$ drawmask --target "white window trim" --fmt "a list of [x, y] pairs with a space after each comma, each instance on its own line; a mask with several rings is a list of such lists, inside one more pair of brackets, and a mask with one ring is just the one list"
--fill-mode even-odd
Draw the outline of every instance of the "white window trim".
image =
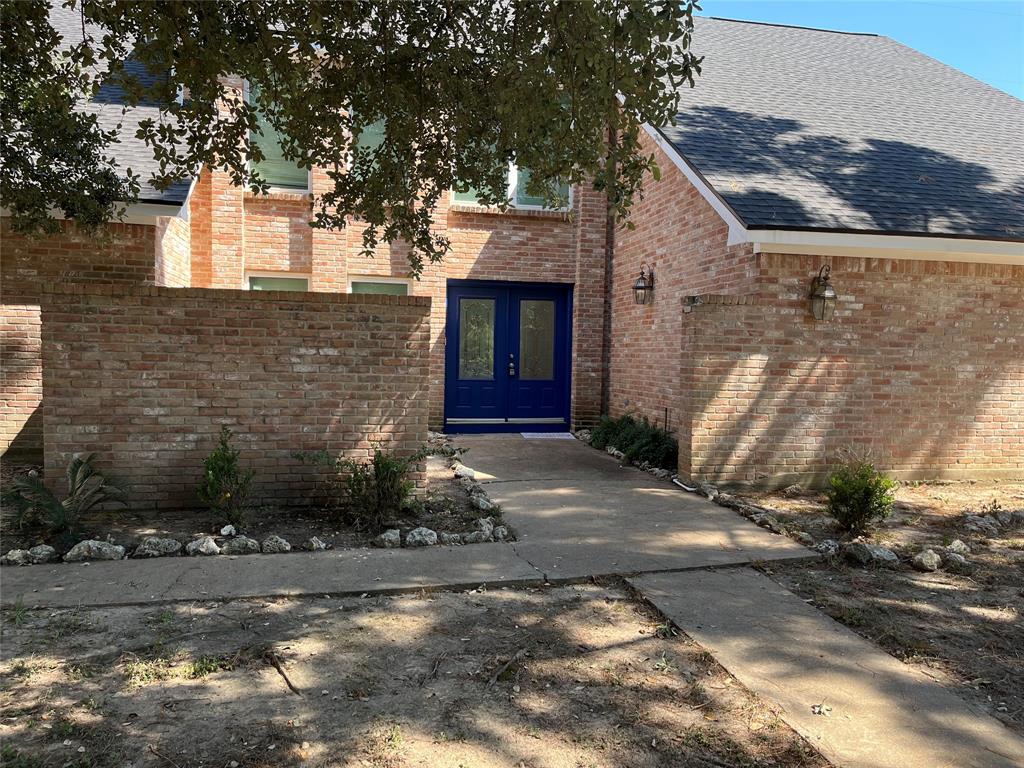
[[347, 282], [347, 293], [353, 293], [353, 282], [364, 282], [390, 284], [401, 284], [407, 287], [407, 295], [412, 295], [412, 280], [408, 278], [372, 275], [353, 275], [348, 277]]
[[[567, 205], [563, 207], [552, 208], [541, 205], [526, 205], [517, 203], [518, 177], [518, 168], [516, 164], [509, 162], [507, 177], [508, 202], [509, 207], [515, 210], [529, 211], [566, 212], [572, 209], [574, 201], [574, 187], [570, 185]], [[495, 210], [495, 208], [475, 201], [464, 201], [455, 199], [456, 191], [452, 188], [449, 195], [449, 203], [453, 206], [468, 206], [478, 208], [482, 211]]]
[[[307, 181], [305, 189], [293, 187], [286, 187], [271, 185], [268, 188], [268, 194], [312, 194], [312, 170], [307, 168]], [[249, 102], [249, 85], [248, 80], [243, 80], [243, 100], [247, 105]], [[252, 169], [252, 161], [247, 156], [247, 169], [251, 175]]]
[[243, 277], [243, 290], [252, 290], [250, 287], [250, 278], [274, 278], [297, 279], [302, 279], [306, 280], [306, 292], [309, 292], [312, 281], [312, 277], [311, 273], [304, 273], [260, 270], [245, 270]]

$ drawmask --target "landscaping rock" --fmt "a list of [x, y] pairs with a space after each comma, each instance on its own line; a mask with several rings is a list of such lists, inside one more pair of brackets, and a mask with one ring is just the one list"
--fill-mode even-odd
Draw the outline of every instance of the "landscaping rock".
[[397, 548], [401, 546], [401, 533], [399, 529], [395, 528], [391, 528], [378, 535], [373, 541], [374, 546], [382, 548]]
[[462, 534], [461, 537], [464, 544], [471, 544], [482, 543], [490, 541], [491, 537], [482, 531], [478, 530]]
[[493, 534], [494, 524], [491, 518], [487, 517], [477, 519], [473, 522], [476, 529], [483, 532], [489, 540]]
[[806, 546], [811, 547], [814, 545], [814, 539], [810, 534], [804, 531], [798, 531], [792, 534], [794, 539]]
[[176, 555], [182, 550], [182, 545], [179, 541], [170, 538], [152, 537], [145, 537], [133, 553], [132, 557], [137, 558], [146, 558], [170, 556]]
[[805, 492], [805, 490], [800, 484], [794, 484], [789, 486], [788, 486], [782, 490], [782, 495], [791, 498], [802, 496]]
[[259, 542], [252, 538], [244, 536], [237, 536], [227, 541], [221, 549], [221, 554], [238, 556], [243, 555], [257, 554], [261, 552], [261, 547]]
[[653, 468], [648, 471], [654, 476], [659, 479], [664, 480], [669, 478], [670, 474], [668, 470], [661, 468]]
[[509, 539], [511, 534], [508, 528], [502, 524], [493, 528], [492, 536], [494, 541], [499, 542], [503, 542]]
[[605, 449], [608, 454], [621, 461], [625, 459], [625, 454], [621, 451], [618, 450], [610, 446]]
[[577, 439], [585, 443], [589, 443], [591, 438], [592, 434], [591, 430], [587, 429], [582, 429], [575, 432], [574, 435]]
[[300, 548], [306, 551], [325, 551], [330, 548], [329, 544], [318, 537], [314, 536], [301, 543]]
[[474, 507], [479, 510], [485, 512], [489, 512], [496, 509], [498, 506], [483, 494], [479, 494], [471, 497], [471, 501]]
[[3, 558], [3, 565], [18, 566], [31, 564], [32, 562], [29, 550], [21, 549], [11, 549]]
[[460, 534], [446, 533], [439, 533], [439, 540], [441, 545], [452, 546], [459, 546], [463, 544], [462, 538]]
[[119, 560], [124, 558], [125, 550], [123, 546], [96, 540], [85, 540], [75, 545], [64, 557], [65, 562], [80, 562], [92, 560]]
[[970, 574], [974, 569], [974, 564], [961, 555], [956, 553], [947, 551], [942, 558], [944, 567], [948, 572], [956, 574]]
[[992, 518], [973, 515], [967, 515], [964, 519], [963, 527], [969, 531], [981, 534], [985, 536], [997, 536], [999, 532], [999, 526]]
[[971, 554], [971, 548], [960, 539], [955, 539], [945, 548], [948, 553], [954, 553], [963, 556]]
[[840, 552], [840, 546], [839, 542], [833, 539], [825, 539], [814, 547], [816, 551], [828, 557], [834, 557]]
[[772, 515], [762, 512], [758, 512], [750, 515], [750, 520], [761, 527], [766, 528], [777, 534], [782, 534], [786, 533], [785, 527]]
[[48, 545], [43, 544], [32, 547], [28, 550], [30, 560], [32, 564], [44, 564], [56, 562], [60, 561], [60, 556], [54, 548]]
[[730, 494], [719, 492], [712, 497], [707, 497], [711, 500], [720, 505], [728, 508], [737, 509], [742, 503], [735, 497]]
[[997, 520], [1000, 526], [1005, 527], [1013, 526], [1015, 522], [1015, 516], [1014, 512], [1007, 510], [1000, 510], [994, 514], [995, 520]]
[[212, 536], [203, 536], [188, 543], [185, 548], [188, 555], [197, 556], [212, 556], [220, 554], [220, 548]]
[[942, 562], [942, 558], [934, 551], [930, 549], [926, 549], [913, 557], [911, 563], [916, 570], [924, 572], [933, 572], [938, 570]]
[[475, 471], [461, 463], [457, 462], [451, 466], [456, 478], [461, 478], [474, 479], [476, 475]]
[[843, 556], [847, 561], [861, 565], [871, 565], [894, 568], [899, 564], [898, 556], [890, 550], [879, 545], [873, 545], [860, 542], [852, 542], [845, 545], [842, 549]]
[[405, 542], [405, 547], [413, 547], [432, 546], [438, 544], [438, 537], [436, 532], [428, 528], [420, 526], [412, 530], [406, 535]]
[[263, 540], [261, 547], [261, 551], [265, 554], [273, 554], [286, 553], [291, 551], [291, 546], [289, 542], [283, 538], [277, 535], [272, 535]]
[[229, 524], [224, 526], [220, 530], [220, 536], [235, 536], [237, 532], [234, 525]]

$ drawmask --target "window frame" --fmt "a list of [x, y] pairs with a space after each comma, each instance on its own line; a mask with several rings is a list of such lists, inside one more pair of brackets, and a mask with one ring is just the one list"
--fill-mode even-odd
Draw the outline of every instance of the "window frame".
[[367, 275], [349, 275], [346, 280], [346, 293], [354, 295], [361, 295], [353, 293], [353, 283], [358, 282], [390, 284], [400, 284], [406, 286], [406, 296], [412, 296], [412, 280], [408, 278], [389, 276]]
[[[517, 199], [519, 176], [519, 168], [516, 163], [510, 161], [506, 178], [507, 197], [510, 209], [522, 211], [538, 211], [554, 213], [564, 213], [572, 210], [574, 203], [574, 187], [570, 184], [567, 204], [562, 207], [552, 208], [541, 205], [518, 204]], [[449, 205], [454, 206], [467, 206], [479, 208], [481, 211], [494, 210], [492, 206], [476, 202], [457, 200], [455, 196], [457, 192], [453, 188], [449, 193]]]
[[[271, 184], [268, 188], [268, 194], [286, 194], [307, 195], [312, 194], [313, 189], [312, 176], [312, 169], [306, 169], [307, 177], [306, 185], [305, 189], [295, 187], [279, 186]], [[243, 80], [243, 99], [244, 103], [249, 104], [250, 89], [248, 80]], [[249, 173], [252, 174], [253, 164], [251, 157], [247, 156], [246, 160]]]
[[250, 278], [267, 278], [302, 279], [306, 281], [306, 287], [305, 291], [292, 291], [295, 293], [306, 293], [311, 292], [312, 278], [312, 273], [287, 272], [263, 270], [245, 270], [243, 274], [243, 289], [248, 291], [257, 290], [250, 287]]

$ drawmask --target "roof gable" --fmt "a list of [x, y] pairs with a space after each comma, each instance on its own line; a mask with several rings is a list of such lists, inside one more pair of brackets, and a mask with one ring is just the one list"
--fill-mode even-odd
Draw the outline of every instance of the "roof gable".
[[698, 17], [694, 39], [694, 51], [705, 56], [704, 71], [695, 88], [684, 91], [677, 125], [661, 129], [664, 136], [700, 173], [749, 228], [812, 229], [1024, 240], [1024, 102], [887, 38]]

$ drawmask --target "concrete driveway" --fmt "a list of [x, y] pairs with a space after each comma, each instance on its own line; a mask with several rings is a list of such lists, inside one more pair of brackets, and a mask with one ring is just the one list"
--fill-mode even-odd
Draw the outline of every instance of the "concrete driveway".
[[791, 540], [755, 526], [737, 514], [632, 467], [624, 466], [617, 460], [574, 439], [530, 438], [516, 435], [459, 436], [456, 443], [467, 450], [462, 461], [476, 472], [491, 498], [501, 504], [506, 521], [512, 525], [520, 541], [513, 545], [518, 554], [551, 579], [707, 567], [810, 556], [814, 554]]

